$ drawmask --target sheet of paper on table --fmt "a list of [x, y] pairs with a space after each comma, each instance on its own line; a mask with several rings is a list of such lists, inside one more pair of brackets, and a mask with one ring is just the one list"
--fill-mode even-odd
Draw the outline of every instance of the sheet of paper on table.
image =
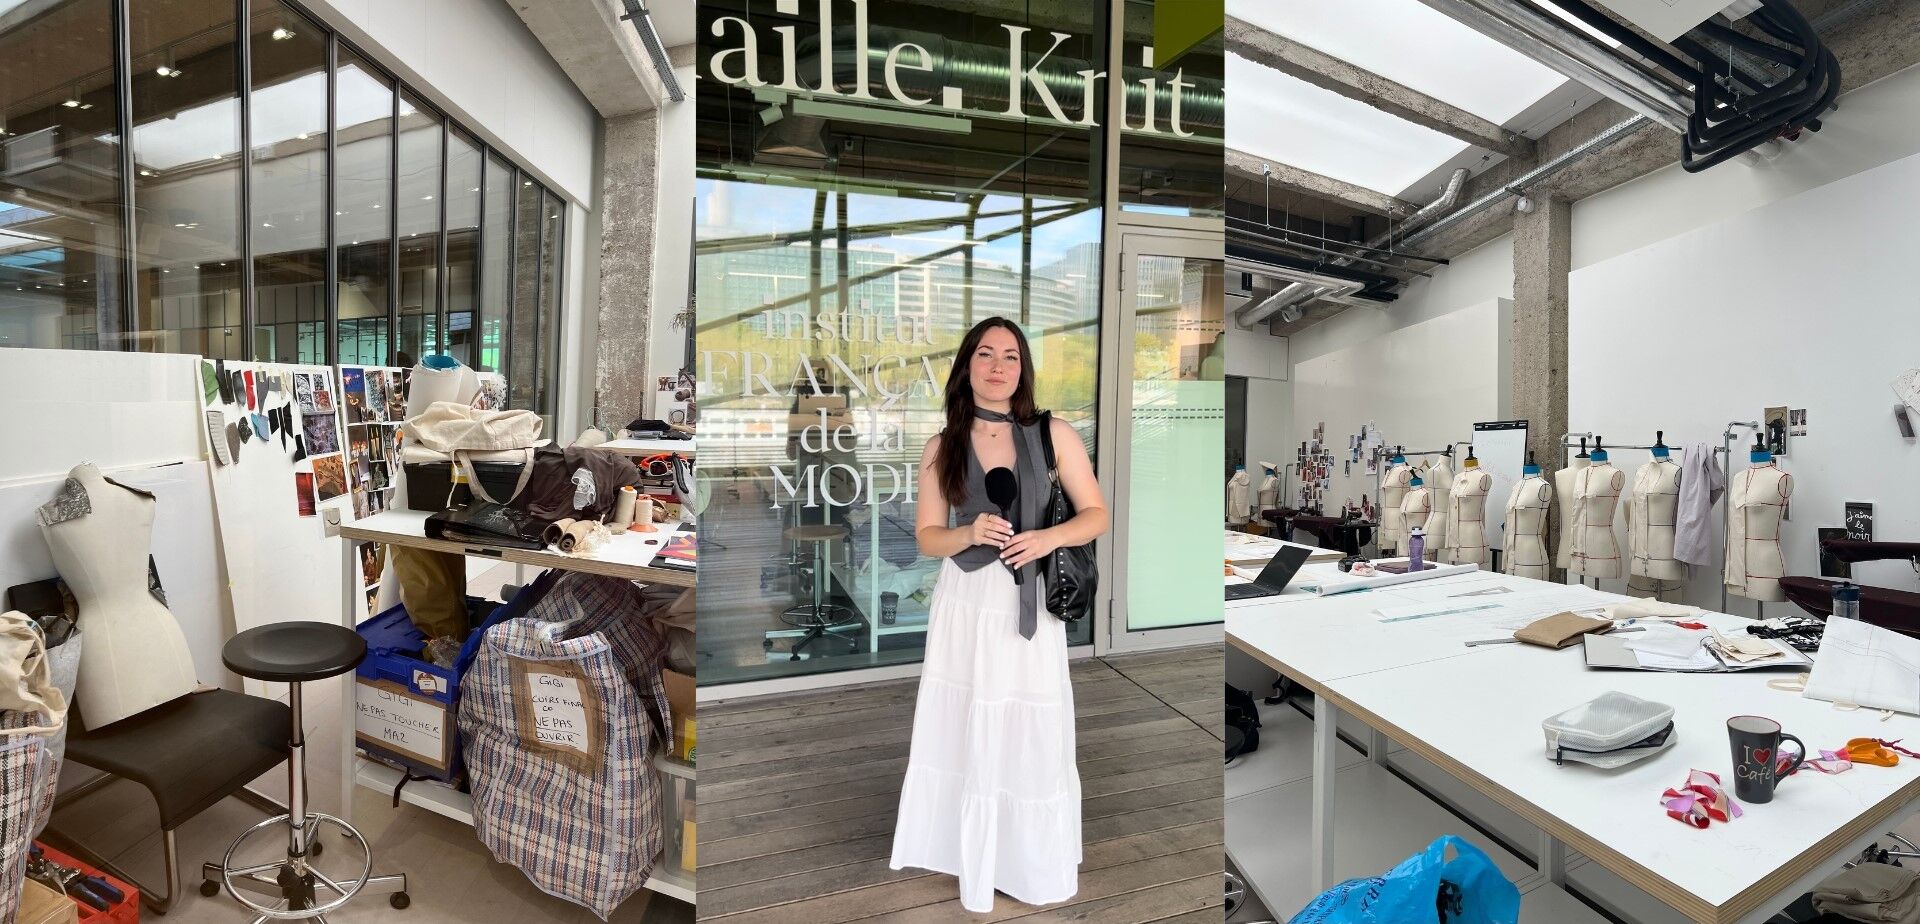
[[1920, 715], [1920, 640], [1854, 619], [1829, 619], [1804, 694], [1807, 698]]

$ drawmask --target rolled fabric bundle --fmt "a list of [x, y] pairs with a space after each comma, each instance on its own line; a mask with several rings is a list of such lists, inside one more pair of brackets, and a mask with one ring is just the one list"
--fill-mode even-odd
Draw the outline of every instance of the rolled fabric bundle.
[[613, 519], [610, 525], [614, 531], [621, 531], [626, 529], [634, 522], [635, 512], [638, 496], [636, 490], [631, 486], [622, 486], [619, 490]]
[[543, 530], [542, 539], [547, 545], [558, 548], [562, 551], [567, 550], [560, 546], [565, 539], [568, 529], [578, 521], [572, 518], [566, 518], [552, 522]]
[[590, 544], [588, 539], [599, 525], [597, 521], [583, 520], [571, 520], [558, 544], [559, 550], [564, 553], [573, 553], [577, 547], [584, 552]]

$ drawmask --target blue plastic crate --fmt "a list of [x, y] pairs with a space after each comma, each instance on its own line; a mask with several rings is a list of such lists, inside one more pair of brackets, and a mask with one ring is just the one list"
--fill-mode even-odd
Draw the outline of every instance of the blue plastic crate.
[[[414, 625], [403, 606], [395, 606], [361, 623], [356, 629], [368, 644], [367, 656], [356, 669], [356, 743], [362, 750], [409, 770], [413, 775], [446, 781], [456, 780], [461, 768], [455, 709], [459, 678], [457, 671], [430, 663], [421, 657], [428, 639]], [[491, 608], [490, 602], [468, 597], [469, 610]]]

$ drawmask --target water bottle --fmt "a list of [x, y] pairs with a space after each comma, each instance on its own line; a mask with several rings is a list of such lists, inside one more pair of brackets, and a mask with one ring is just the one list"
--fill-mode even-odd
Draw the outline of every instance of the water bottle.
[[1858, 620], [1860, 603], [1860, 587], [1844, 581], [1832, 588], [1831, 617]]
[[1411, 573], [1424, 570], [1425, 533], [1423, 527], [1415, 526], [1411, 530], [1408, 546], [1408, 559], [1407, 572]]

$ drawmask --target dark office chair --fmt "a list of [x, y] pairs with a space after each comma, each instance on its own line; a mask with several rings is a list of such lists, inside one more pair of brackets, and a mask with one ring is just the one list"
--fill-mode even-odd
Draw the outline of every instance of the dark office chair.
[[[204, 864], [201, 894], [212, 897], [224, 886], [240, 905], [258, 914], [253, 924], [270, 920], [309, 919], [325, 923], [325, 915], [345, 905], [358, 894], [388, 894], [391, 907], [402, 910], [409, 905], [405, 875], [372, 875], [372, 849], [358, 830], [341, 818], [307, 810], [301, 696], [302, 684], [351, 673], [367, 654], [366, 641], [352, 629], [331, 623], [292, 621], [256, 627], [235, 635], [223, 648], [223, 663], [242, 677], [288, 684], [290, 715], [278, 735], [288, 764], [290, 810], [258, 823], [237, 837], [220, 863]], [[350, 879], [335, 881], [310, 865], [309, 858], [319, 853], [318, 831], [324, 825], [333, 825], [362, 851], [361, 871]], [[234, 866], [234, 858], [255, 834], [285, 826], [286, 859], [241, 867]], [[242, 893], [255, 893], [275, 902], [269, 906]], [[333, 894], [331, 899], [321, 900], [321, 889]]]
[[[140, 889], [144, 905], [162, 915], [172, 906], [179, 877], [176, 831], [186, 821], [230, 795], [271, 813], [285, 812], [286, 808], [245, 788], [252, 781], [287, 759], [288, 707], [274, 701], [221, 689], [187, 695], [98, 729], [81, 730], [78, 723], [70, 730], [65, 752], [66, 760], [101, 771], [101, 775], [57, 799], [54, 820], [47, 833], [53, 845]], [[92, 850], [59, 833], [59, 810], [121, 778], [136, 782], [150, 793], [157, 806], [162, 837], [166, 883], [162, 893], [142, 884]]]

